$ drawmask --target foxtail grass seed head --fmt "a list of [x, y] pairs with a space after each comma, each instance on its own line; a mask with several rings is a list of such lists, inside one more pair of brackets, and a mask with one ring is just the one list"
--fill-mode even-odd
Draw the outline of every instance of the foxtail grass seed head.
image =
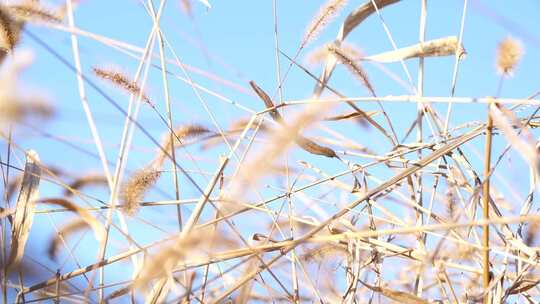
[[121, 188], [119, 198], [123, 205], [123, 211], [127, 214], [131, 216], [135, 215], [139, 209], [140, 203], [149, 189], [155, 185], [161, 175], [161, 171], [151, 166], [151, 167], [144, 168], [134, 173]]
[[93, 71], [96, 76], [111, 83], [112, 84], [120, 88], [137, 97], [140, 93], [142, 100], [151, 106], [154, 104], [151, 101], [138, 85], [126, 75], [119, 71], [110, 70], [102, 68], [97, 67], [93, 67]]
[[13, 17], [19, 21], [37, 22], [62, 23], [62, 18], [60, 14], [52, 12], [47, 9], [42, 7], [36, 2], [26, 2], [26, 3], [14, 5], [11, 5], [7, 7]]
[[367, 74], [364, 69], [360, 65], [360, 64], [356, 62], [354, 58], [338, 45], [333, 44], [328, 46], [328, 51], [334, 55], [338, 60], [340, 62], [347, 67], [347, 68], [353, 75], [357, 77], [373, 96], [375, 96], [375, 92], [373, 86], [370, 81]]
[[306, 30], [302, 43], [304, 46], [315, 40], [320, 32], [324, 29], [339, 12], [346, 4], [348, 2], [345, 0], [329, 0], [320, 10], [318, 14], [312, 19], [312, 21]]
[[500, 74], [508, 75], [512, 75], [516, 68], [523, 54], [523, 49], [520, 42], [511, 37], [508, 37], [501, 41], [498, 46], [497, 51], [497, 69]]

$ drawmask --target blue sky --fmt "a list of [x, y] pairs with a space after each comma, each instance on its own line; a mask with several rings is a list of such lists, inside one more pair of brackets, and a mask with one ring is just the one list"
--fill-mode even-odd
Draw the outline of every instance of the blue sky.
[[[277, 89], [273, 5], [273, 1], [230, 1], [214, 0], [209, 10], [197, 1], [193, 2], [193, 19], [181, 12], [180, 1], [168, 1], [161, 23], [162, 31], [183, 62], [243, 87], [244, 91], [237, 90], [192, 72], [190, 74], [194, 81], [255, 111], [263, 110], [264, 105], [249, 89], [248, 80], [254, 80], [271, 95]], [[512, 1], [502, 0], [469, 0], [463, 42], [468, 55], [460, 64], [456, 95], [478, 97], [495, 95], [499, 79], [495, 66], [496, 45], [509, 35], [521, 41], [525, 54], [513, 78], [505, 80], [501, 96], [524, 98], [540, 89], [537, 76], [540, 59], [540, 34], [535, 32], [540, 26], [540, 2], [535, 0]], [[74, 74], [28, 37], [24, 37], [20, 47], [34, 50], [35, 62], [23, 75], [24, 86], [46, 95], [59, 111], [55, 120], [35, 127], [90, 151], [97, 153], [79, 100], [76, 78]], [[153, 23], [141, 3], [132, 0], [96, 1], [81, 1], [75, 12], [75, 23], [80, 29], [143, 48]], [[58, 165], [73, 174], [101, 170], [99, 159], [90, 157], [70, 147], [22, 126], [15, 131], [15, 140], [21, 147], [36, 149], [44, 163]], [[322, 5], [322, 1], [289, 1], [277, 0], [278, 38], [281, 50], [290, 56], [296, 53], [307, 25]], [[92, 39], [80, 36], [79, 41], [83, 71], [122, 106], [127, 107], [129, 97], [91, 75], [92, 66], [118, 66], [132, 76], [139, 61]], [[420, 1], [405, 0], [380, 11], [398, 48], [418, 43]], [[108, 160], [115, 161], [124, 117], [98, 94], [87, 86], [89, 102], [105, 145]], [[435, 0], [428, 3], [426, 40], [459, 34], [464, 2], [460, 0]], [[175, 123], [202, 123], [212, 127], [209, 117], [189, 86], [173, 77], [169, 77]], [[377, 15], [372, 15], [346, 39], [369, 55], [391, 50], [392, 46]], [[425, 59], [425, 96], [449, 96], [451, 86], [454, 57]], [[300, 54], [299, 61], [318, 76], [322, 67], [307, 65], [306, 56], [309, 52], [334, 39], [346, 14], [363, 2], [351, 0], [339, 16]], [[391, 148], [372, 130], [363, 129], [351, 124], [330, 124], [326, 125], [375, 150], [386, 152]], [[294, 66], [283, 88], [284, 100], [309, 98], [315, 82]], [[28, 30], [44, 40], [67, 60], [72, 62], [70, 38], [67, 33], [41, 26], [29, 26]], [[408, 92], [370, 63], [364, 63], [365, 68], [379, 96], [408, 94]], [[153, 155], [156, 147], [137, 130], [127, 166], [132, 170], [143, 167]], [[513, 153], [513, 161], [501, 171], [521, 197], [525, 196], [528, 185], [526, 166], [517, 155]], [[249, 113], [202, 93], [223, 129], [240, 117], [248, 117]], [[401, 138], [416, 115], [416, 104], [396, 103], [385, 106]], [[329, 83], [347, 96], [366, 96], [368, 92], [342, 67], [338, 67]], [[471, 120], [485, 120], [485, 105], [459, 105], [454, 107], [451, 124], [455, 126]], [[165, 111], [160, 71], [152, 67], [145, 88], [161, 113]], [[224, 146], [207, 152], [193, 146], [189, 151], [199, 160], [201, 169], [212, 172], [217, 164], [219, 154], [227, 152]], [[142, 105], [139, 122], [158, 140], [166, 128], [149, 107]], [[141, 215], [148, 220], [161, 219], [166, 230], [173, 231], [176, 223], [172, 208], [160, 208]], [[41, 215], [36, 222], [31, 236], [46, 242], [52, 230], [49, 218]], [[151, 198], [172, 198], [170, 174], [165, 174], [160, 186], [162, 193], [153, 193]], [[343, 164], [325, 160], [315, 159], [329, 173], [344, 171]], [[182, 177], [182, 197], [194, 197], [198, 192]], [[419, 61], [415, 59], [405, 62], [415, 83]], [[59, 187], [45, 183], [41, 189], [43, 195], [58, 195]], [[404, 80], [405, 74], [400, 63], [385, 66]], [[165, 234], [147, 234], [144, 229], [139, 235], [143, 244]], [[87, 237], [80, 250], [95, 250], [95, 244]], [[82, 265], [94, 262], [94, 253], [82, 256]], [[106, 191], [96, 189], [92, 194], [104, 200], [109, 196]], [[504, 147], [505, 141], [499, 137], [495, 146], [495, 155]], [[291, 157], [293, 161], [309, 156], [295, 150]], [[287, 58], [280, 57], [282, 75], [289, 65]], [[181, 163], [189, 169], [195, 168], [188, 158], [183, 158]], [[434, 105], [442, 116], [446, 111], [446, 105]], [[206, 180], [198, 175], [195, 180], [204, 188]], [[363, 109], [378, 109], [374, 104], [362, 104]], [[473, 166], [481, 168], [480, 158], [473, 158]], [[53, 268], [59, 266], [45, 259], [39, 260]], [[37, 251], [43, 246], [37, 241], [30, 246]], [[171, 64], [170, 69], [179, 76], [182, 72]], [[52, 215], [56, 222], [62, 222], [63, 215]], [[131, 227], [137, 231], [137, 221], [133, 219]], [[70, 261], [64, 270], [76, 267]], [[472, 143], [481, 148], [482, 139]], [[380, 171], [381, 176], [389, 175], [389, 171]], [[23, 163], [15, 161], [15, 166], [22, 167]], [[174, 58], [168, 49], [167, 57]], [[273, 191], [266, 189], [264, 193], [269, 194]], [[153, 53], [158, 54], [157, 44]]]

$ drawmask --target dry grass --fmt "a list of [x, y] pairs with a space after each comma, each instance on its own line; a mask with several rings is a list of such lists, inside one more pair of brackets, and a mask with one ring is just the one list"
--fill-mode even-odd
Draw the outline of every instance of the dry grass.
[[[516, 26], [513, 33], [524, 41], [506, 37], [494, 49], [471, 47], [466, 54], [469, 0], [464, 2], [459, 33], [454, 20], [437, 20], [424, 0], [419, 3], [419, 37], [396, 37], [395, 22], [387, 22], [387, 10], [400, 13], [413, 3], [396, 0], [371, 0], [360, 3], [326, 0], [304, 30], [286, 27], [303, 15], [288, 11], [291, 2], [271, 0], [273, 23], [273, 58], [256, 57], [265, 73], [276, 67], [275, 84], [269, 78], [240, 72], [219, 58], [219, 51], [205, 47], [207, 24], [199, 30], [201, 13], [218, 14], [224, 11], [211, 1], [140, 1], [136, 7], [144, 20], [131, 20], [148, 30], [138, 46], [113, 31], [94, 33], [73, 11], [92, 4], [68, 0], [51, 10], [39, 1], [15, 1], [0, 5], [0, 137], [5, 144], [0, 151], [4, 203], [0, 208], [0, 230], [3, 303], [62, 302], [87, 303], [476, 303], [537, 303], [540, 299], [538, 186], [540, 175], [538, 93], [505, 98], [505, 85], [512, 85], [512, 93], [521, 90], [519, 63], [528, 62], [523, 49], [531, 44]], [[38, 59], [59, 66], [49, 73], [65, 73], [72, 81], [57, 84], [70, 100], [54, 103], [20, 83], [33, 60], [26, 46], [40, 51]], [[494, 96], [456, 97], [456, 88], [472, 89], [461, 82], [465, 63], [486, 57], [494, 63], [493, 71], [478, 71], [478, 77], [500, 79]], [[447, 96], [428, 96], [428, 84], [446, 82], [445, 70], [453, 73]], [[113, 54], [127, 71], [132, 69], [122, 59], [138, 62], [134, 73], [99, 66]], [[453, 36], [429, 36], [437, 22], [452, 22]], [[333, 38], [309, 49], [334, 20], [337, 32]], [[404, 14], [401, 33], [418, 30], [412, 16]], [[365, 41], [365, 32], [349, 35], [359, 28], [381, 33], [380, 41]], [[171, 18], [184, 18], [194, 26], [170, 30]], [[254, 45], [238, 45], [230, 39], [240, 57]], [[72, 44], [56, 43], [57, 35], [41, 37], [50, 30]], [[207, 61], [192, 66], [192, 52]], [[269, 24], [250, 24], [245, 26], [254, 31]], [[99, 44], [100, 54], [93, 54], [94, 43]], [[303, 55], [311, 66], [301, 64]], [[178, 38], [188, 44], [178, 46]]]

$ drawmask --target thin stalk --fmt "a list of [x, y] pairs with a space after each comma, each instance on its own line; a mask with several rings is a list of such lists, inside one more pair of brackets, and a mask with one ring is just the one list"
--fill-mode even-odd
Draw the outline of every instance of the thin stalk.
[[[484, 162], [484, 171], [483, 194], [483, 219], [489, 222], [489, 199], [490, 183], [489, 181], [490, 171], [492, 140], [493, 120], [488, 105], [488, 113], [486, 131], [486, 140]], [[490, 281], [489, 247], [489, 225], [485, 224], [483, 227], [483, 235], [482, 239], [483, 251], [483, 284], [485, 291], [488, 288]], [[489, 298], [486, 293], [484, 297], [484, 303], [488, 303]]]

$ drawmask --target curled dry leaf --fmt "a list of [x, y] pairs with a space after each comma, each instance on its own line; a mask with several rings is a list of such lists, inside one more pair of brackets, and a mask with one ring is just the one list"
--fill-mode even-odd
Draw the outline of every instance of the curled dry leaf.
[[454, 36], [451, 36], [428, 41], [399, 49], [375, 55], [362, 58], [362, 60], [367, 60], [381, 62], [385, 63], [396, 62], [407, 59], [421, 57], [452, 56], [456, 54], [456, 50], [459, 58], [462, 58], [466, 53], [462, 45], [458, 46], [458, 39]]
[[311, 140], [303, 136], [299, 135], [295, 141], [301, 148], [308, 152], [316, 155], [320, 155], [325, 156], [331, 158], [339, 158], [334, 150], [330, 148], [323, 146], [322, 146]]
[[372, 291], [377, 292], [381, 294], [386, 297], [398, 302], [398, 303], [409, 304], [429, 304], [430, 302], [424, 299], [412, 294], [406, 292], [398, 291], [387, 288], [379, 287], [370, 285], [360, 280], [359, 280], [362, 284]]
[[[275, 107], [274, 106], [274, 104], [271, 99], [266, 92], [262, 89], [261, 89], [253, 80], [249, 82], [251, 86], [256, 93], [259, 97], [264, 103], [267, 109]], [[277, 110], [274, 109], [270, 111], [270, 113], [271, 117], [277, 122], [282, 122], [283, 120], [281, 116]]]
[[37, 153], [30, 149], [26, 154], [26, 161], [23, 179], [17, 201], [16, 208], [11, 231], [11, 240], [10, 253], [7, 265], [8, 269], [15, 267], [20, 263], [23, 255], [28, 237], [33, 221], [35, 203], [39, 196], [39, 186], [41, 175], [41, 169], [39, 165], [39, 158]]
[[[328, 147], [322, 146], [307, 138], [298, 134], [296, 139], [294, 140], [298, 146], [308, 152], [316, 155], [320, 155], [332, 158], [334, 157], [339, 158], [335, 152], [335, 151]], [[273, 108], [274, 104], [271, 99], [254, 81], [250, 81], [250, 85], [256, 93], [265, 104], [266, 108]], [[282, 117], [277, 110], [271, 110], [270, 114], [275, 121], [281, 124], [284, 128], [288, 128]]]
[[48, 198], [39, 200], [36, 202], [47, 204], [56, 205], [64, 208], [77, 214], [87, 225], [93, 229], [95, 237], [98, 242], [102, 242], [105, 237], [105, 229], [99, 221], [94, 217], [86, 210], [80, 207], [73, 202], [67, 199], [61, 198]]
[[324, 118], [323, 120], [328, 121], [338, 121], [345, 120], [353, 118], [365, 119], [366, 116], [371, 117], [379, 113], [379, 111], [369, 111], [362, 113], [358, 112], [354, 112], [346, 114], [338, 115]]
[[[106, 186], [107, 184], [107, 179], [104, 175], [100, 174], [86, 174], [86, 175], [79, 177], [75, 179], [68, 185], [70, 189], [80, 190], [85, 187], [94, 185], [98, 186]], [[64, 192], [64, 196], [69, 196], [73, 195], [73, 192], [69, 189], [65, 189]]]

